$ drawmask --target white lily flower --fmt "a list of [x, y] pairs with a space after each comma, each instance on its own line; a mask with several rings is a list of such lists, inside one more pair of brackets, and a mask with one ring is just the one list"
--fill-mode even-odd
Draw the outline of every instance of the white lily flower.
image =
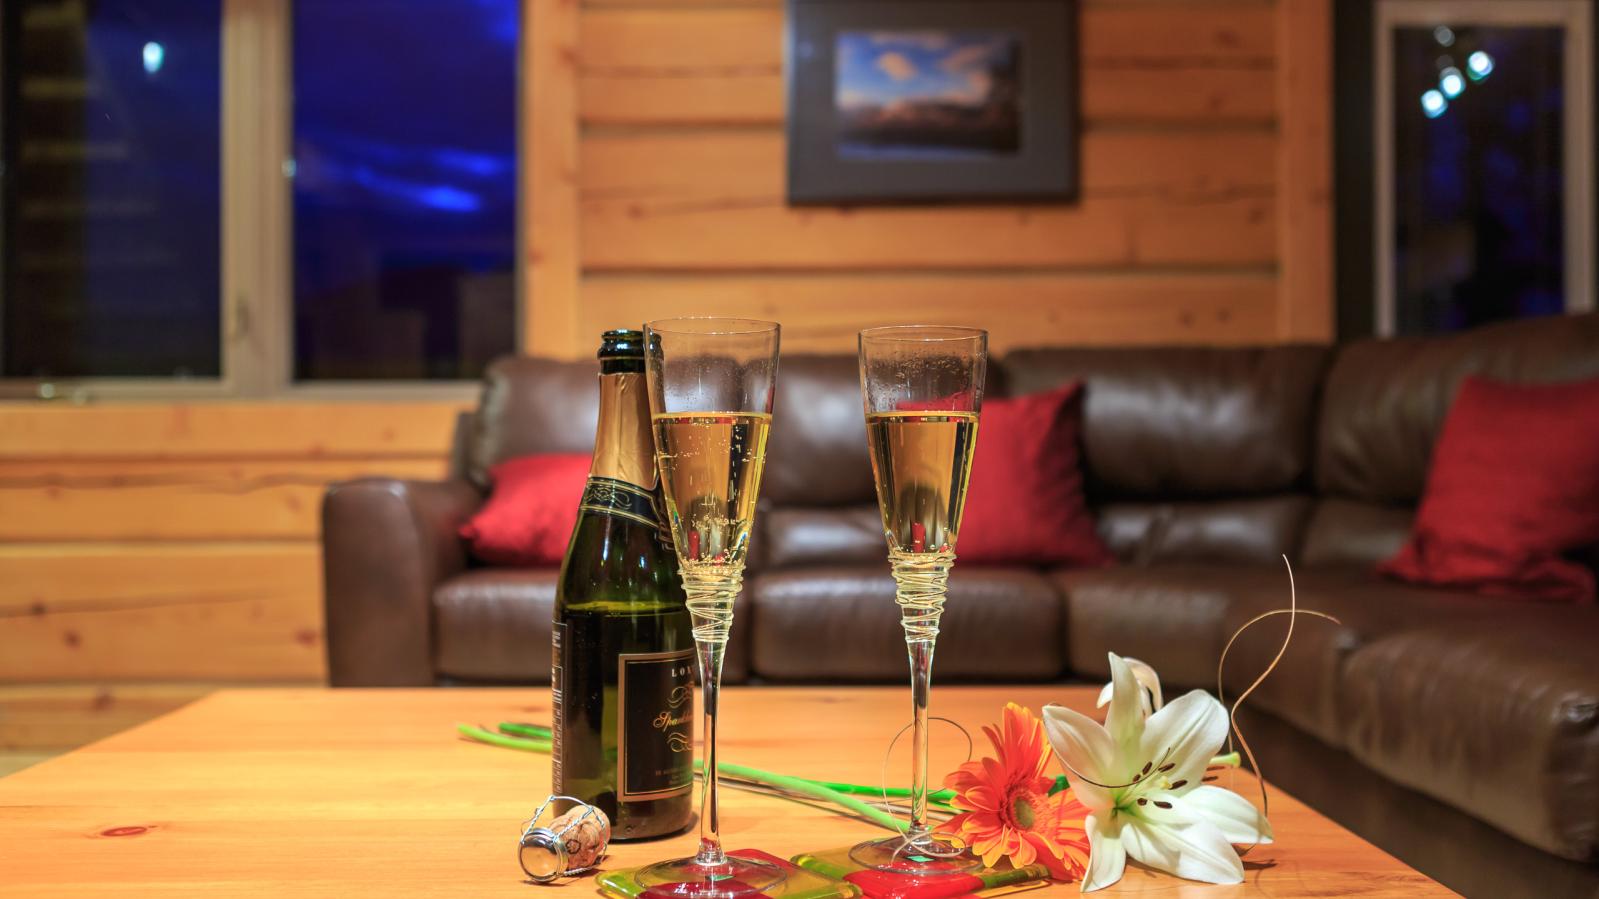
[[1243, 866], [1233, 843], [1270, 843], [1271, 825], [1248, 800], [1230, 791], [1202, 783], [1207, 768], [1229, 731], [1226, 711], [1215, 698], [1197, 689], [1145, 716], [1141, 696], [1144, 691], [1128, 662], [1111, 653], [1112, 691], [1105, 725], [1063, 706], [1047, 705], [1042, 714], [1051, 745], [1066, 767], [1073, 791], [1092, 814], [1085, 820], [1092, 851], [1081, 888], [1084, 893], [1106, 887], [1120, 880], [1128, 856], [1146, 865], [1188, 879], [1214, 883], [1242, 882]]
[[[1148, 664], [1131, 657], [1126, 657], [1122, 660], [1128, 665], [1140, 687], [1140, 697], [1145, 717], [1162, 708], [1163, 703], [1161, 686], [1158, 673]], [[1096, 702], [1096, 708], [1102, 708], [1110, 702], [1113, 694], [1114, 681], [1105, 684]]]

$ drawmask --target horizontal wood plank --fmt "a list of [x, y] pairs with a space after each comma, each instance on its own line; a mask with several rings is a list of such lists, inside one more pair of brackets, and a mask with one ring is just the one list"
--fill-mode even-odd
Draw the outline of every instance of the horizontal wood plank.
[[615, 321], [688, 314], [722, 314], [782, 318], [784, 350], [790, 352], [852, 352], [860, 328], [913, 320], [933, 324], [980, 324], [990, 329], [990, 345], [996, 353], [1023, 346], [1121, 344], [1237, 344], [1269, 341], [1274, 333], [1275, 285], [1270, 275], [1150, 275], [842, 276], [699, 278], [593, 277], [585, 282], [584, 330], [596, 331]]
[[1161, 198], [1090, 198], [1074, 206], [925, 208], [789, 208], [781, 198], [729, 195], [710, 200], [601, 198], [585, 200], [582, 230], [585, 268], [593, 270], [759, 271], [781, 269], [825, 270], [1106, 267], [1178, 265], [1215, 266], [1271, 266], [1275, 252], [1275, 208], [1270, 197], [1224, 197], [1177, 203]]
[[1085, 198], [1075, 205], [1028, 207], [981, 206], [867, 208], [789, 207], [783, 194], [783, 138], [776, 132], [592, 136], [582, 143], [583, 264], [590, 270], [704, 270], [1067, 267], [1162, 265], [1268, 265], [1274, 260], [1273, 143], [1268, 134], [1196, 132], [1179, 137], [1131, 133], [1100, 135], [1084, 145]]
[[205, 545], [160, 544], [0, 545], [0, 660], [0, 682], [36, 683], [54, 680], [177, 679], [260, 681], [322, 680], [325, 669], [321, 600], [320, 546], [313, 542], [285, 544], [224, 543]]
[[205, 403], [138, 403], [73, 406], [31, 403], [0, 403], [0, 459], [186, 458], [267, 459], [273, 458], [404, 457], [437, 457], [447, 454], [457, 414], [469, 405], [456, 402], [229, 402]]
[[[784, 120], [781, 7], [588, 9], [580, 17], [580, 112], [586, 124], [775, 124]], [[1252, 4], [1126, 4], [1090, 6], [1083, 12], [1080, 109], [1090, 128], [1114, 123], [1163, 122], [1266, 122], [1275, 115], [1271, 6]]]
[[434, 480], [446, 475], [446, 459], [305, 460], [256, 462], [178, 461], [0, 461], [0, 540], [22, 541], [316, 539], [320, 532], [319, 514], [322, 495], [330, 482], [371, 475]]
[[[668, 9], [638, 8], [584, 10], [580, 16], [580, 65], [584, 71], [659, 69], [729, 70], [743, 68], [781, 69], [785, 15], [781, 7], [703, 7]], [[1081, 12], [1080, 56], [1085, 66], [1152, 67], [1204, 66], [1244, 68], [1271, 67], [1275, 51], [1274, 10], [1270, 4], [1159, 4], [1124, 3], [1091, 5]]]
[[[582, 142], [579, 181], [584, 200], [643, 200], [665, 198], [677, 201], [746, 205], [753, 200], [778, 201], [784, 196], [785, 139], [780, 131], [762, 131], [708, 133], [615, 133], [589, 136]], [[1135, 131], [1089, 133], [1081, 143], [1082, 190], [1086, 198], [1125, 197], [1162, 197], [1184, 202], [1233, 197], [1273, 197], [1277, 141], [1273, 134], [1249, 131], [1194, 131], [1186, 133]]]
[[0, 686], [0, 749], [7, 753], [40, 753], [70, 749], [119, 732], [183, 706], [219, 688], [218, 684], [204, 683], [65, 683], [53, 684]]
[[[755, 69], [715, 72], [676, 69], [668, 71], [585, 72], [578, 83], [582, 121], [589, 126], [666, 126], [781, 125], [785, 119], [784, 82], [780, 72]], [[1275, 87], [1270, 70], [1179, 67], [1094, 69], [1083, 70], [1079, 112], [1087, 130], [1124, 125], [1206, 125], [1259, 126], [1269, 124], [1275, 116]]]

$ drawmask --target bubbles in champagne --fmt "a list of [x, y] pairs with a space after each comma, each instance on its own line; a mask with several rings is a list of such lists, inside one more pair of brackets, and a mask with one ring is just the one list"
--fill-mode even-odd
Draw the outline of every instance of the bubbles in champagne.
[[891, 554], [950, 554], [955, 550], [967, 488], [978, 423], [977, 414], [966, 412], [886, 412], [867, 415], [868, 436], [884, 527]]
[[674, 413], [654, 416], [657, 453], [668, 514], [681, 566], [697, 639], [724, 642], [731, 623], [733, 598], [738, 592], [746, 557], [771, 419], [769, 415], [753, 413]]

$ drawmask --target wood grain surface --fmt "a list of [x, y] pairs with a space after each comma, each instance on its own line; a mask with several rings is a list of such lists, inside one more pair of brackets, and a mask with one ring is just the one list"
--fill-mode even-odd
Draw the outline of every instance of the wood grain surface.
[[[548, 792], [548, 757], [470, 744], [453, 736], [455, 722], [547, 721], [550, 708], [545, 690], [354, 691], [282, 690], [226, 691], [128, 732], [0, 779], [0, 884], [7, 899], [88, 896], [527, 897], [538, 889], [524, 884], [514, 856], [521, 824]], [[729, 690], [724, 700], [724, 752], [726, 760], [802, 776], [876, 782], [887, 745], [907, 712], [908, 691], [889, 688], [750, 688]], [[1114, 892], [1163, 897], [1306, 896], [1407, 897], [1450, 894], [1443, 888], [1276, 790], [1271, 811], [1279, 842], [1248, 853], [1246, 884], [1224, 887], [1195, 885], [1132, 864]], [[726, 790], [723, 831], [729, 848], [757, 847], [782, 856], [852, 843], [882, 832], [810, 807]], [[1054, 700], [1089, 711], [1094, 691], [1079, 687], [938, 688], [933, 711], [973, 730], [996, 719], [1005, 700], [1020, 701], [1036, 709]], [[615, 845], [606, 867], [623, 867], [690, 852], [696, 839], [688, 834], [653, 842]], [[947, 771], [960, 762], [965, 743], [952, 730], [934, 730], [933, 769]], [[564, 887], [575, 896], [592, 894], [592, 880], [582, 878]], [[1251, 776], [1237, 773], [1231, 786], [1253, 796]], [[1076, 895], [1074, 884], [1050, 888], [1051, 895]]]

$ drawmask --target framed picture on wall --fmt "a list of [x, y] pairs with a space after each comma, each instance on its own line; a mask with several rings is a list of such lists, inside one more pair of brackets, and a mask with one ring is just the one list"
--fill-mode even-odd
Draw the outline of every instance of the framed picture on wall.
[[1078, 164], [1076, 6], [1074, 0], [991, 0], [979, 4], [922, 0], [788, 0], [787, 92], [788, 198], [791, 204], [835, 204], [1021, 201], [1057, 202], [1075, 200], [1078, 189]]

